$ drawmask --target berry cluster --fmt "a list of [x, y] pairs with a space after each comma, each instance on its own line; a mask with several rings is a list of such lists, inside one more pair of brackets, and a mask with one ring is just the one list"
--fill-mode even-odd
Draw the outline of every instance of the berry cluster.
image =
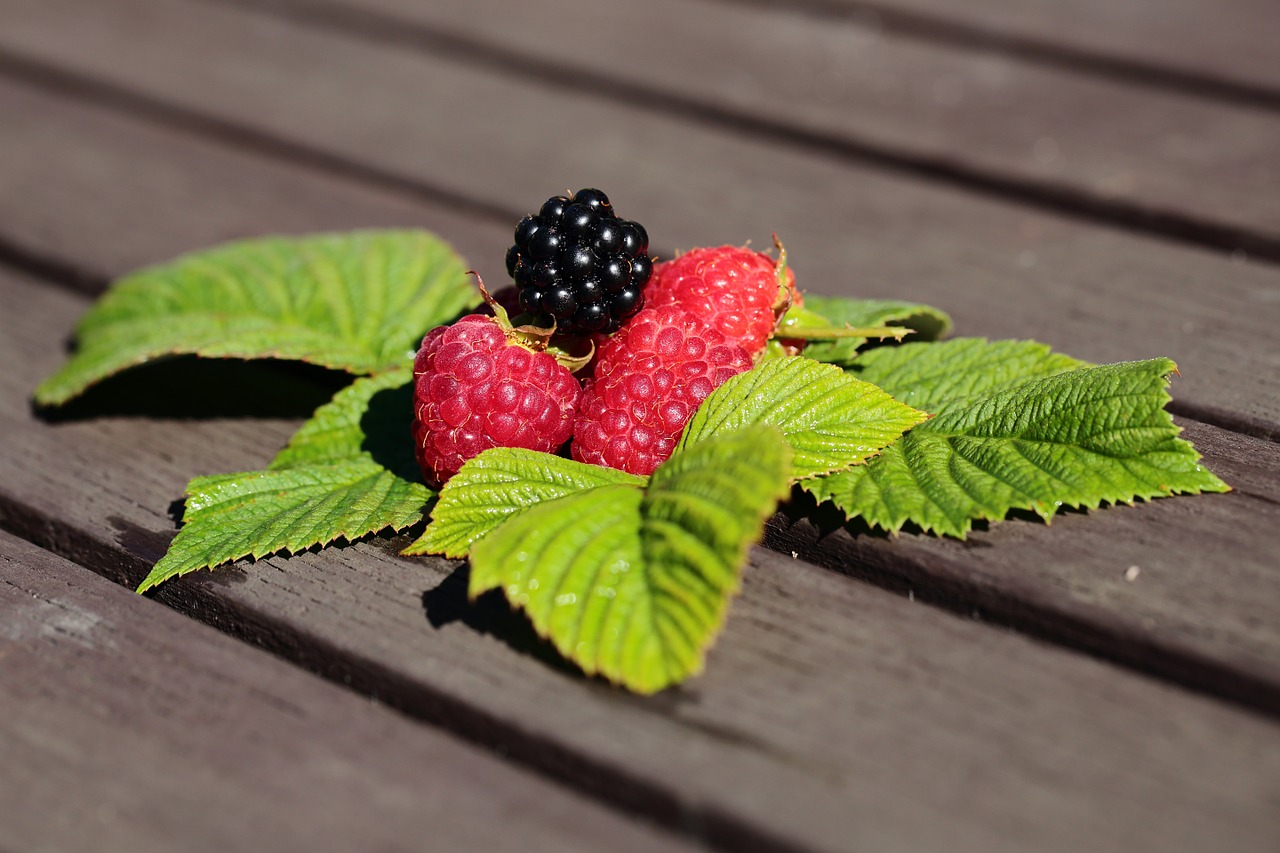
[[[554, 453], [569, 447], [573, 459], [647, 476], [671, 455], [687, 422], [704, 399], [731, 377], [749, 370], [775, 335], [781, 315], [802, 301], [780, 245], [779, 259], [741, 247], [700, 248], [654, 267], [648, 255], [648, 238], [643, 226], [617, 217], [603, 191], [583, 188], [571, 197], [555, 196], [518, 224], [506, 264], [517, 285], [505, 300], [479, 287], [494, 316], [473, 315], [427, 334], [415, 363], [415, 448], [428, 483], [443, 484], [470, 458], [491, 447], [519, 447]], [[592, 336], [595, 352], [576, 356], [556, 346], [563, 334]], [[509, 312], [536, 314], [543, 326], [513, 326]], [[590, 363], [590, 374], [572, 375]]]
[[617, 217], [606, 195], [598, 189], [584, 188], [571, 196], [554, 196], [545, 202], [538, 213], [524, 217], [515, 228], [515, 244], [507, 251], [507, 273], [512, 276], [518, 289], [521, 309], [542, 319], [549, 325], [553, 320], [560, 333], [580, 335], [615, 332], [644, 306], [643, 289], [654, 270], [648, 254], [648, 235], [641, 224]]
[[649, 305], [598, 348], [593, 376], [586, 381], [574, 427], [572, 455], [577, 460], [647, 475], [670, 456], [685, 426], [703, 399], [729, 378], [750, 369], [774, 333], [781, 315], [800, 299], [791, 270], [767, 255], [739, 247], [726, 246], [696, 250], [656, 266], [649, 288]]

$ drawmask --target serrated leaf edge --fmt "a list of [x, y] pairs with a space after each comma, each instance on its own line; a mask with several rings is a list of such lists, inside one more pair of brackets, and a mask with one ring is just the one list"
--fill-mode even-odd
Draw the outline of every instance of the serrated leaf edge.
[[[438, 554], [454, 560], [466, 557], [472, 548], [485, 534], [471, 538], [460, 548], [441, 547], [433, 540], [437, 535], [437, 513], [449, 508], [456, 494], [491, 488], [500, 484], [502, 479], [509, 483], [529, 482], [529, 478], [511, 472], [510, 465], [499, 465], [494, 462], [496, 458], [513, 456], [546, 457], [557, 460], [555, 464], [568, 464], [604, 481], [581, 487], [574, 486], [566, 493], [553, 498], [534, 501], [508, 514], [503, 523], [541, 504], [582, 492], [610, 485], [634, 485], [642, 487], [648, 483], [648, 478], [615, 469], [581, 463], [561, 457], [521, 448], [499, 448], [488, 449], [465, 463], [459, 471], [440, 490], [438, 499], [432, 508], [430, 522], [420, 538], [400, 552], [401, 556], [416, 556]], [[492, 481], [476, 483], [469, 475], [478, 470], [488, 472], [498, 478]], [[480, 515], [486, 510], [486, 506], [475, 505], [468, 507]], [[503, 509], [506, 505], [487, 505], [492, 509]], [[549, 485], [562, 485], [546, 480], [538, 480]]]
[[[341, 540], [353, 543], [389, 530], [399, 532], [415, 525], [422, 519], [420, 514], [418, 518], [399, 522], [392, 520], [375, 529], [369, 529], [353, 534], [350, 524], [345, 525], [328, 537], [299, 548], [286, 548], [270, 549], [253, 546], [238, 557], [212, 564], [208, 563], [175, 570], [161, 568], [172, 553], [173, 545], [188, 523], [184, 522], [165, 553], [135, 590], [138, 595], [168, 580], [203, 570], [211, 571], [246, 560], [256, 561], [274, 556], [291, 556], [318, 546], [322, 548]], [[347, 467], [354, 463], [347, 462], [328, 465], [303, 466], [287, 469], [249, 471], [198, 477], [190, 481], [184, 493], [186, 501], [196, 497], [202, 490], [197, 484], [251, 477], [258, 475], [275, 475], [287, 470], [298, 472], [308, 468], [323, 469]], [[356, 481], [357, 483], [383, 476], [399, 479], [394, 473], [373, 463], [369, 463], [371, 470], [367, 476]], [[210, 510], [210, 505], [196, 510], [203, 513]], [[429, 487], [412, 483], [427, 492]], [[424, 505], [432, 498], [429, 494], [424, 499]]]
[[[1172, 489], [1161, 487], [1149, 492], [1136, 492], [1131, 499], [1102, 499], [1078, 501], [1061, 501], [1049, 507], [1038, 501], [1028, 505], [1013, 505], [1000, 515], [982, 506], [978, 513], [967, 516], [952, 528], [906, 519], [899, 523], [891, 525], [870, 519], [859, 513], [849, 515], [842, 507], [813, 490], [813, 485], [824, 475], [807, 478], [798, 484], [822, 503], [831, 503], [850, 520], [860, 518], [873, 528], [877, 528], [896, 538], [906, 525], [915, 525], [924, 533], [965, 540], [976, 522], [997, 523], [1006, 519], [1011, 512], [1030, 511], [1036, 513], [1048, 526], [1062, 508], [1078, 510], [1097, 510], [1105, 506], [1132, 506], [1138, 501], [1146, 501], [1169, 496], [1229, 492], [1233, 488], [1206, 467], [1204, 472], [1208, 474], [1223, 488], [1201, 488]], [[1167, 358], [1149, 360], [1153, 362], [1163, 362], [1165, 368], [1158, 373], [1163, 383], [1156, 391], [1159, 395], [1159, 404], [1156, 408], [1168, 415], [1166, 407], [1172, 399], [1169, 387], [1173, 375], [1181, 375], [1174, 361]], [[1192, 443], [1180, 438], [1183, 428], [1174, 423], [1170, 416], [1170, 424], [1175, 430], [1174, 438], [1182, 442], [1194, 455], [1194, 462], [1199, 464], [1204, 457]], [[981, 395], [980, 399], [1011, 391], [1022, 385], [1051, 378], [1047, 376], [1036, 376], [1002, 389]], [[944, 434], [938, 437], [947, 440], [968, 436]], [[1006, 485], [1013, 485], [992, 473], [991, 476]], [[907, 470], [918, 483], [914, 470], [907, 466]], [[910, 432], [909, 429], [898, 441], [903, 441]], [[1082, 362], [1083, 369], [1094, 365]]]
[[[763, 534], [764, 522], [775, 510], [778, 502], [789, 494], [790, 484], [784, 475], [769, 505], [760, 512], [749, 527], [756, 532], [737, 543], [732, 564], [733, 581], [724, 591], [718, 612], [703, 640], [695, 643], [696, 660], [690, 671], [675, 677], [667, 670], [661, 683], [642, 685], [612, 676], [600, 670], [594, 661], [584, 664], [577, 659], [552, 636], [549, 628], [545, 630], [529, 617], [529, 622], [539, 637], [550, 642], [565, 659], [577, 666], [587, 675], [601, 678], [613, 685], [623, 687], [640, 695], [652, 695], [700, 674], [705, 669], [707, 654], [723, 630], [733, 598], [740, 592], [749, 549]], [[559, 502], [580, 499], [584, 493], [601, 489], [632, 489], [641, 492], [641, 501], [638, 505], [642, 513], [647, 490], [652, 484], [652, 477], [648, 485], [603, 485], [537, 504], [534, 508], [545, 511]], [[753, 424], [745, 429], [719, 438], [725, 438], [749, 431], [772, 432], [780, 446], [781, 469], [789, 470], [791, 449], [776, 426], [768, 424]], [[502, 582], [489, 583], [477, 582], [474, 571], [469, 578], [468, 597], [471, 602], [488, 591], [502, 588]], [[514, 610], [524, 610], [523, 606], [507, 597], [508, 604]], [[648, 588], [652, 591], [656, 586], [646, 581]], [[654, 625], [654, 636], [662, 635]]]
[[[902, 407], [904, 421], [914, 420], [886, 444], [873, 451], [859, 450], [867, 454], [841, 464], [822, 467], [811, 466], [803, 476], [791, 475], [793, 484], [839, 472], [865, 464], [898, 441], [907, 431], [931, 419], [933, 415], [905, 404], [874, 383], [865, 381], [834, 364], [815, 360], [801, 355], [777, 357], [761, 363], [751, 370], [728, 379], [702, 402], [682, 431], [675, 452], [679, 452], [718, 435], [716, 430], [722, 428], [734, 414], [734, 410], [727, 407], [721, 411], [719, 419], [712, 423], [709, 412], [721, 398], [746, 386], [748, 395], [768, 382], [776, 381], [785, 374], [796, 374], [803, 370], [813, 371], [813, 377], [796, 390], [806, 392], [823, 380], [840, 380], [862, 396], [879, 394]], [[757, 421], [753, 424], [774, 426], [780, 430], [784, 441], [790, 446], [786, 431], [765, 421]], [[804, 410], [804, 406], [791, 399], [779, 405]], [[691, 442], [691, 434], [696, 424], [702, 436]], [[820, 435], [824, 434], [814, 428], [803, 432]], [[813, 454], [805, 453], [806, 458]]]

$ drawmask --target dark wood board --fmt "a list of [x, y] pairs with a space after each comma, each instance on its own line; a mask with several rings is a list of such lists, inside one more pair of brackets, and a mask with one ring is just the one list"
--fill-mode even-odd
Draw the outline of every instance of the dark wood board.
[[[662, 104], [672, 112], [775, 142], [822, 148], [881, 165], [1087, 214], [1240, 251], [1260, 251], [1280, 261], [1280, 113], [1144, 87], [963, 47], [904, 37], [852, 17], [834, 20], [775, 5], [761, 6], [686, 0], [645, 2], [567, 0], [515, 5], [499, 0], [450, 0], [428, 4], [404, 0], [212, 0], [278, 13], [314, 26], [484, 66], [510, 69], [526, 76], [642, 104]], [[608, 46], [604, 49], [565, 50], [565, 44]]]
[[[905, 298], [933, 302], [952, 312], [962, 333], [1041, 339], [1082, 358], [1102, 362], [1169, 354], [1179, 361], [1184, 376], [1176, 389], [1179, 411], [1260, 435], [1280, 437], [1280, 394], [1275, 329], [1280, 323], [1280, 269], [1078, 222], [846, 162], [689, 124], [658, 110], [651, 112], [426, 55], [347, 39], [243, 11], [170, 0], [72, 5], [66, 0], [23, 8], [0, 33], [0, 49], [22, 52], [95, 79], [62, 82], [85, 97], [190, 126], [194, 110], [231, 140], [291, 158], [338, 165], [418, 195], [493, 211], [509, 205], [512, 218], [563, 187], [599, 184], [610, 190], [623, 214], [646, 223], [657, 247], [667, 249], [754, 239], [762, 247], [776, 230], [786, 241], [802, 286], [821, 293]], [[505, 238], [472, 260], [491, 282], [501, 279]], [[76, 27], [61, 26], [68, 8], [78, 10]], [[101, 81], [142, 93], [150, 101], [107, 87]]]
[[980, 527], [963, 542], [907, 532], [893, 538], [837, 526], [837, 521], [805, 500], [773, 520], [767, 540], [768, 546], [956, 610], [973, 613], [1216, 694], [1280, 714], [1280, 563], [1267, 533], [1280, 523], [1280, 454], [1273, 443], [1183, 420], [1184, 434], [1204, 455], [1211, 468], [1235, 487], [1233, 495], [1156, 501], [1146, 505], [1060, 515], [1050, 525], [1024, 520]]
[[469, 849], [502, 850], [687, 850], [694, 849], [467, 745], [297, 669], [5, 533], [0, 533], [0, 816], [0, 845], [10, 850], [362, 850]]
[[[465, 604], [465, 577], [454, 562], [394, 557], [400, 537], [184, 578], [161, 589], [161, 601], [361, 692], [465, 735], [614, 804], [635, 810], [725, 849], [1048, 850], [1196, 850], [1215, 843], [1262, 850], [1280, 839], [1273, 803], [1280, 794], [1280, 724], [1088, 658], [932, 608], [775, 552], [753, 549], [743, 590], [703, 676], [651, 700], [632, 697], [563, 670], [501, 601]], [[67, 328], [84, 305], [82, 297], [5, 275], [0, 357], [11, 367], [0, 378], [0, 423], [10, 450], [0, 461], [0, 522], [110, 577], [134, 584], [162, 552], [174, 529], [169, 506], [189, 474], [261, 465], [280, 443], [289, 423], [235, 418], [193, 421], [120, 411], [48, 424], [34, 420], [24, 406], [27, 389], [62, 358], [51, 330]], [[107, 402], [132, 398], [122, 377]], [[181, 402], [175, 388], [165, 405]]]
[[[1020, 521], [975, 534], [968, 544], [907, 535], [895, 540], [839, 533], [817, 540], [817, 528], [776, 522], [770, 542], [784, 553], [803, 550], [806, 558], [955, 609], [1003, 622], [1256, 707], [1280, 710], [1279, 595], [1268, 536], [1275, 519], [1276, 447], [1193, 425], [1191, 437], [1210, 453], [1210, 465], [1238, 487], [1235, 495], [1160, 502], [1143, 507], [1057, 520], [1052, 528]], [[469, 251], [505, 239], [506, 228], [485, 220], [453, 216], [442, 206], [407, 201], [305, 169], [287, 166], [1, 83], [0, 104], [14, 119], [0, 143], [0, 181], [12, 190], [0, 193], [1, 232], [91, 273], [94, 281], [213, 241], [282, 224], [282, 231], [409, 222], [447, 232]], [[323, 400], [332, 383], [297, 392], [286, 375], [260, 388], [240, 388], [246, 372], [202, 379], [200, 401], [183, 394], [184, 370], [177, 365], [147, 378], [158, 400], [180, 399], [203, 414], [267, 411], [275, 419], [246, 421], [243, 437], [225, 439], [241, 451], [223, 467], [176, 470], [156, 490], [177, 498], [188, 476], [260, 466], [287, 438], [291, 424]], [[55, 317], [27, 321], [37, 337], [68, 332], [78, 309], [69, 307]], [[1123, 573], [1134, 563], [1148, 570], [1135, 585], [1124, 582]], [[132, 395], [145, 396], [146, 383], [134, 382]], [[140, 410], [164, 415], [164, 405]]]
[[444, 234], [463, 256], [477, 261], [510, 236], [510, 224], [466, 209], [422, 202], [407, 193], [389, 192], [367, 183], [244, 153], [192, 134], [152, 127], [108, 110], [50, 96], [0, 78], [0, 107], [5, 119], [0, 139], [0, 250], [29, 266], [61, 269], [63, 280], [90, 293], [100, 292], [112, 278], [188, 251], [227, 241], [271, 233], [283, 234], [385, 227], [422, 227]]
[[[629, 806], [727, 849], [761, 846], [830, 849], [1200, 849], [1214, 843], [1266, 849], [1280, 841], [1275, 812], [1280, 765], [1276, 724], [1083, 657], [927, 608], [783, 556], [755, 550], [743, 597], [705, 677], [653, 701], [635, 700], [557, 669], [500, 604], [468, 608], [459, 601], [465, 582], [451, 563], [395, 559], [396, 542], [380, 541], [172, 583], [160, 597], [181, 609], [351, 687], [483, 742], [612, 803]], [[103, 574], [136, 581], [173, 532], [168, 503], [194, 467], [213, 471], [262, 464], [296, 420], [285, 410], [267, 422], [242, 416], [210, 423], [175, 419], [144, 399], [141, 416], [111, 394], [56, 426], [34, 423], [24, 408], [26, 389], [59, 359], [53, 328], [67, 329], [81, 302], [32, 281], [22, 296], [4, 301], [31, 311], [0, 337], [14, 346], [14, 386], [0, 395], [15, 453], [0, 481], [2, 522], [81, 560]], [[161, 203], [151, 208], [158, 247], [200, 229], [186, 220], [180, 192], [198, 184], [181, 164], [215, 152], [225, 165], [255, 159], [120, 121], [115, 132], [152, 140], [133, 156], [164, 153], [166, 137], [186, 143], [158, 163], [169, 178], [146, 183]], [[318, 177], [303, 169], [258, 169], [281, 193]], [[212, 171], [230, 200], [244, 175]], [[43, 313], [44, 299], [66, 300], [61, 324]], [[345, 181], [324, 179], [311, 190], [341, 194]], [[406, 181], [407, 194], [430, 197], [427, 183]], [[456, 194], [476, 211], [498, 202]], [[237, 141], [261, 149], [262, 136], [249, 133]], [[42, 437], [24, 445], [23, 424]], [[85, 260], [88, 282], [102, 279]], [[359, 196], [376, 209], [378, 193]]]
[[[1235, 98], [1273, 108], [1280, 100], [1280, 61], [1273, 46], [1280, 40], [1280, 23], [1270, 0], [1167, 0], [977, 0], [961, 4], [940, 0], [792, 0], [790, 8], [823, 17], [850, 16], [934, 41], [981, 46], [1083, 71], [1119, 77], [1154, 86], [1179, 88], [1215, 98]], [[727, 2], [758, 4], [769, 0], [727, 0]]]

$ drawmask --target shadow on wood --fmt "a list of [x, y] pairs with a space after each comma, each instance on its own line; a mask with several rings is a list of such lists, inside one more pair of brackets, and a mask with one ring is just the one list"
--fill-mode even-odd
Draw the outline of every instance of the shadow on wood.
[[529, 620], [521, 613], [512, 610], [500, 590], [493, 590], [472, 601], [468, 601], [469, 564], [463, 563], [435, 587], [422, 593], [422, 604], [428, 623], [435, 629], [459, 621], [478, 633], [494, 637], [518, 653], [531, 656], [560, 672], [586, 679], [581, 669], [560, 655], [551, 643], [537, 634]]

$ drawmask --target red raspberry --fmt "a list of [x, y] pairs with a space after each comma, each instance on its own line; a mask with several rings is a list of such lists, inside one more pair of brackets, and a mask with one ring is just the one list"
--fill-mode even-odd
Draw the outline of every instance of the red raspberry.
[[441, 486], [469, 459], [492, 447], [518, 447], [553, 453], [572, 435], [575, 412], [582, 392], [576, 379], [547, 352], [535, 352], [509, 339], [497, 319], [473, 313], [449, 326], [438, 327], [427, 334], [415, 359], [415, 415], [413, 430], [416, 456], [428, 483]]
[[619, 469], [646, 476], [671, 455], [683, 428], [700, 403], [724, 381], [751, 368], [752, 362], [748, 352], [677, 305], [646, 309], [637, 313], [621, 331], [606, 341], [599, 350], [594, 375], [585, 385], [571, 448], [573, 457], [580, 461]]
[[779, 318], [791, 304], [798, 304], [800, 299], [791, 269], [786, 270], [788, 294], [780, 293], [777, 262], [769, 255], [742, 247], [723, 246], [695, 249], [672, 260], [657, 264], [646, 292], [646, 304], [650, 306], [677, 305], [701, 318], [731, 340], [741, 345], [753, 356], [761, 352], [774, 331]]

